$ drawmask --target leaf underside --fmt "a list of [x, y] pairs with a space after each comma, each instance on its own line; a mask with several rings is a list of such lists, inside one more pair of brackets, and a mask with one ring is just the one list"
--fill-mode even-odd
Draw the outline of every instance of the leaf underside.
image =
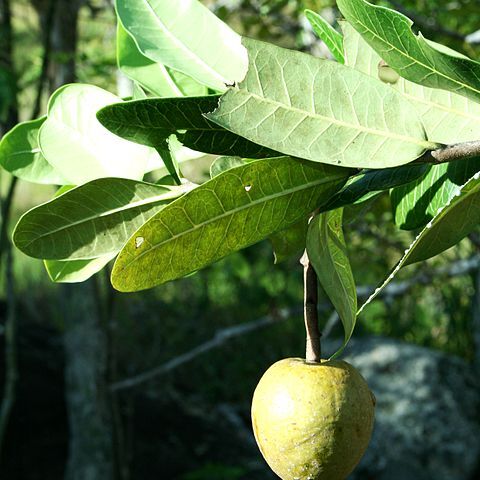
[[206, 116], [223, 127], [254, 142], [280, 152], [323, 163], [365, 168], [383, 168], [410, 162], [433, 146], [426, 140], [424, 128], [414, 108], [399, 94], [381, 82], [377, 82], [357, 71], [337, 63], [245, 38], [244, 43], [249, 53], [249, 67], [246, 78], [238, 86], [231, 88], [221, 97], [218, 109]]
[[480, 103], [480, 63], [462, 57], [457, 54], [453, 55], [434, 47], [420, 35], [415, 35], [412, 31], [413, 22], [403, 14], [387, 8], [373, 5], [363, 0], [337, 0], [338, 7], [346, 19], [393, 69], [405, 79], [428, 87], [452, 91]]

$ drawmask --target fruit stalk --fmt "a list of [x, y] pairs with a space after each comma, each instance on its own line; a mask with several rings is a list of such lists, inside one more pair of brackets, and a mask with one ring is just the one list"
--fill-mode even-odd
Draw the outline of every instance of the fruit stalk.
[[300, 261], [304, 268], [304, 317], [306, 332], [306, 354], [305, 358], [308, 363], [320, 363], [321, 357], [321, 334], [319, 330], [317, 305], [318, 301], [318, 292], [317, 275], [309, 259], [306, 250]]

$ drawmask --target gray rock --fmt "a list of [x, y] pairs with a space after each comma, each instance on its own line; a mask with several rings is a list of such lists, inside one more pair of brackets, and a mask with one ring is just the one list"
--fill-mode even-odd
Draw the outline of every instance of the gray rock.
[[479, 466], [480, 446], [480, 386], [478, 378], [471, 366], [461, 359], [428, 349], [384, 338], [369, 338], [352, 341], [345, 359], [357, 367], [368, 382], [377, 399], [376, 420], [372, 441], [366, 454], [349, 480], [373, 479], [378, 480], [466, 480], [477, 478], [474, 473]]

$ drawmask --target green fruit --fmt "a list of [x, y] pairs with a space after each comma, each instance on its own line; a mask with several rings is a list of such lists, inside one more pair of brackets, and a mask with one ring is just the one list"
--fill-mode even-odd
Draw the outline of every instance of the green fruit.
[[255, 391], [252, 404], [252, 421], [256, 440], [265, 459], [274, 472], [284, 480], [344, 480], [358, 464], [368, 445], [373, 427], [375, 399], [366, 382], [354, 367], [343, 361], [329, 361], [323, 360], [319, 363], [310, 363], [298, 358], [288, 358], [280, 361], [271, 366], [262, 377]]

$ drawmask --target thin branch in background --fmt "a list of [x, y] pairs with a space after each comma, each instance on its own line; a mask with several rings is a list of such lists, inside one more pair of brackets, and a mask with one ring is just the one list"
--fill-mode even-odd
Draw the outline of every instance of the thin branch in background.
[[268, 315], [253, 321], [218, 330], [211, 339], [195, 347], [191, 350], [183, 354], [179, 355], [156, 368], [150, 370], [134, 377], [123, 380], [115, 383], [110, 386], [112, 391], [116, 391], [135, 387], [155, 378], [162, 375], [166, 374], [196, 358], [214, 349], [223, 345], [233, 338], [240, 337], [246, 334], [278, 323], [291, 317], [292, 315], [301, 313], [302, 309], [298, 308], [295, 310], [281, 309], [274, 315]]
[[[230, 340], [289, 319], [303, 311], [300, 307], [292, 309], [282, 309], [275, 315], [268, 315], [253, 321], [230, 327], [217, 331], [212, 339], [197, 346], [185, 353], [174, 358], [155, 368], [140, 374], [115, 383], [110, 386], [111, 390], [116, 391], [133, 388], [171, 372], [177, 368], [214, 349], [222, 346]], [[433, 279], [441, 276], [454, 277], [462, 276], [480, 269], [480, 255], [476, 255], [468, 259], [459, 260], [443, 267], [436, 268], [429, 273], [422, 273], [404, 281], [394, 282], [387, 286], [377, 298], [392, 298], [403, 295], [414, 286], [430, 283]], [[325, 331], [330, 334], [339, 318], [335, 311], [326, 322]], [[368, 297], [372, 291], [372, 286], [359, 286], [356, 293], [360, 297]], [[330, 308], [330, 304], [319, 304], [319, 310]]]
[[0, 411], [0, 453], [2, 452], [11, 413], [15, 402], [16, 394], [16, 385], [18, 381], [17, 348], [17, 342], [16, 338], [17, 330], [17, 323], [15, 299], [13, 271], [13, 255], [12, 248], [9, 244], [6, 254], [7, 311], [5, 329], [5, 377], [4, 394]]

